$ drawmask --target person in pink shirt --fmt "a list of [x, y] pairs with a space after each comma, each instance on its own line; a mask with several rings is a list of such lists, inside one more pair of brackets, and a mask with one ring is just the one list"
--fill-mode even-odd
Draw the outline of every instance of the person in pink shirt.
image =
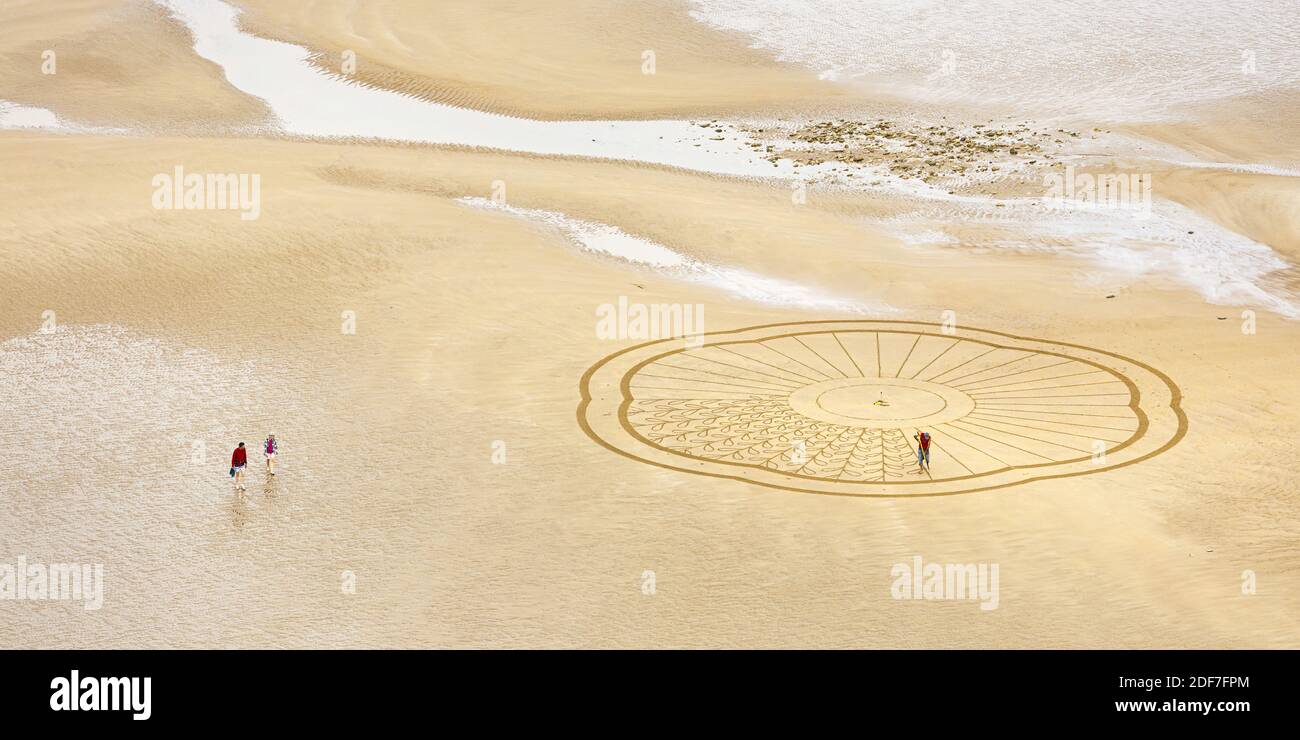
[[278, 449], [278, 444], [274, 434], [270, 434], [264, 442], [264, 452], [266, 460], [267, 470], [268, 475], [275, 476], [274, 470]]

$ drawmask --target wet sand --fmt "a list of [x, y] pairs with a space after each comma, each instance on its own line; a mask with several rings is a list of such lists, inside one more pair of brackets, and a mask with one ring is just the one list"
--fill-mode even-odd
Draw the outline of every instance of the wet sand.
[[686, 118], [696, 115], [726, 115], [831, 109], [863, 99], [853, 89], [818, 80], [793, 65], [773, 62], [740, 36], [716, 31], [691, 21], [682, 2], [612, 5], [594, 0], [569, 2], [561, 9], [514, 2], [477, 3], [460, 1], [433, 4], [407, 0], [388, 0], [362, 8], [347, 2], [327, 0], [296, 6], [253, 0], [238, 3], [246, 12], [240, 23], [246, 31], [313, 49], [319, 67], [337, 74], [342, 68], [345, 50], [356, 54], [355, 78], [363, 83], [453, 105], [545, 120]]
[[[1211, 304], [1184, 282], [1159, 272], [1135, 275], [1055, 252], [908, 244], [879, 223], [916, 207], [905, 196], [814, 188], [797, 204], [788, 185], [633, 164], [413, 145], [308, 142], [241, 136], [93, 135], [0, 131], [0, 281], [0, 396], [4, 403], [1, 542], [33, 562], [103, 562], [107, 580], [104, 609], [86, 612], [78, 603], [0, 601], [0, 645], [30, 647], [692, 646], [929, 647], [1295, 647], [1300, 621], [1300, 561], [1294, 551], [1299, 383], [1287, 360], [1300, 326], [1258, 306]], [[614, 226], [702, 262], [780, 278], [842, 299], [892, 307], [891, 319], [939, 322], [947, 310], [963, 325], [1103, 348], [1148, 362], [1178, 383], [1189, 422], [1186, 436], [1166, 453], [1123, 469], [977, 494], [918, 500], [849, 498], [792, 493], [660, 469], [609, 453], [576, 424], [580, 378], [592, 364], [632, 343], [598, 337], [597, 307], [613, 302], [704, 304], [708, 330], [853, 317], [765, 303], [584, 250], [551, 226], [456, 200], [493, 197], [493, 181], [505, 181], [509, 204]], [[188, 114], [226, 128], [257, 120], [259, 107], [198, 61], [171, 70], [178, 80], [141, 82], [156, 107], [146, 114], [127, 97], [43, 92], [0, 79], [0, 96], [101, 125], [183, 124]], [[1290, 181], [1268, 175], [1179, 169], [1157, 179], [1157, 191], [1294, 257]], [[917, 555], [934, 562], [998, 562], [1002, 573], [999, 608], [982, 612], [975, 603], [892, 600], [890, 567]], [[261, 217], [245, 222], [236, 211], [155, 211], [150, 180], [182, 163], [191, 172], [259, 172], [262, 185]], [[623, 113], [631, 117], [712, 107], [713, 93], [645, 101], [622, 80], [592, 77], [623, 92], [583, 106], [541, 106], [546, 78], [518, 81], [532, 100], [470, 78], [471, 99], [554, 117]], [[755, 108], [799, 107], [819, 82], [783, 89], [791, 70], [745, 62], [728, 49], [708, 77], [724, 88], [729, 67], [777, 95], [750, 97]], [[268, 35], [305, 41], [340, 33], [336, 15], [305, 30], [265, 10]], [[252, 446], [247, 497], [235, 497], [225, 470], [235, 442]], [[268, 484], [256, 446], [270, 432], [282, 442], [278, 476]], [[996, 223], [951, 226], [963, 241], [978, 242]], [[188, 100], [241, 100], [210, 116]], [[619, 45], [593, 40], [584, 54], [606, 59]], [[1242, 333], [1242, 310], [1256, 310], [1257, 333]], [[1242, 594], [1244, 570], [1257, 574], [1258, 593]], [[744, 89], [718, 109], [748, 108]], [[557, 69], [598, 64], [560, 56]], [[642, 592], [644, 572], [654, 571], [655, 594]], [[343, 332], [346, 311], [356, 312], [355, 335]], [[452, 33], [468, 49], [484, 40]]]

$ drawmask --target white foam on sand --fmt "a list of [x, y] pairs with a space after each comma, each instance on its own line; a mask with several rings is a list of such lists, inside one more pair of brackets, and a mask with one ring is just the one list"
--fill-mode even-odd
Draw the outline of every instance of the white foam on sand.
[[991, 203], [959, 205], [927, 203], [909, 213], [867, 222], [919, 248], [950, 248], [959, 241], [942, 228], [980, 223], [993, 227], [987, 239], [962, 238], [960, 248], [1025, 252], [1046, 252], [1086, 259], [1114, 275], [1145, 276], [1169, 275], [1192, 288], [1209, 303], [1264, 308], [1290, 319], [1300, 319], [1300, 299], [1276, 277], [1294, 268], [1271, 248], [1228, 229], [1173, 201], [1155, 199], [1149, 211], [1101, 206], [1047, 209], [1042, 198], [1001, 199], [1002, 208]]
[[803, 65], [825, 79], [873, 82], [928, 101], [958, 100], [1011, 105], [1022, 115], [1075, 115], [1086, 110], [1091, 117], [1125, 120], [1162, 118], [1178, 104], [1300, 86], [1300, 17], [1294, 3], [1271, 0], [1148, 0], [1138, 3], [1002, 0], [959, 3], [942, 0], [690, 0], [692, 17], [710, 26], [745, 36], [778, 59]]
[[1039, 233], [1066, 238], [1073, 248], [1109, 268], [1137, 274], [1170, 274], [1194, 288], [1207, 302], [1218, 305], [1239, 305], [1264, 308], [1290, 319], [1300, 319], [1300, 301], [1281, 286], [1271, 285], [1274, 276], [1290, 268], [1289, 264], [1269, 247], [1223, 227], [1179, 204], [1168, 201], [1157, 201], [1149, 218], [1137, 218], [1132, 214], [1091, 214], [1091, 218], [1075, 223], [1067, 219], [1047, 219], [1037, 226]]
[[62, 122], [57, 115], [47, 109], [23, 105], [6, 101], [0, 99], [0, 129], [35, 129], [72, 131], [77, 129]]
[[686, 256], [653, 241], [627, 233], [614, 226], [575, 218], [556, 211], [521, 208], [479, 197], [462, 197], [457, 202], [472, 207], [499, 211], [556, 229], [584, 250], [611, 257], [643, 267], [649, 267], [674, 278], [703, 283], [753, 302], [813, 310], [868, 315], [890, 313], [894, 310], [883, 305], [871, 306], [857, 302], [827, 297], [810, 288], [787, 281], [760, 275], [741, 269], [708, 264]]
[[1160, 159], [1159, 161], [1186, 168], [1209, 169], [1251, 174], [1258, 174], [1282, 177], [1300, 177], [1300, 169], [1263, 164], [1251, 163], [1211, 162], [1184, 160]]
[[109, 133], [114, 134], [127, 132], [123, 129], [89, 126], [66, 121], [48, 109], [20, 104], [0, 99], [0, 130], [30, 129], [48, 132], [71, 133]]
[[[985, 212], [999, 202], [1008, 210], [1021, 204], [953, 193], [914, 181], [904, 181], [870, 166], [855, 168], [836, 163], [797, 168], [791, 160], [766, 161], [750, 136], [730, 124], [701, 125], [687, 121], [539, 121], [452, 107], [365, 85], [321, 70], [304, 47], [253, 36], [239, 29], [239, 9], [221, 0], [156, 0], [192, 32], [196, 53], [222, 67], [232, 86], [266, 101], [284, 133], [314, 137], [370, 138], [477, 147], [541, 154], [635, 161], [734, 176], [829, 180], [856, 189], [878, 189], [929, 201], [951, 214]], [[890, 72], [889, 59], [868, 53], [875, 43], [899, 51], [896, 62], [924, 70], [923, 55], [948, 48], [949, 41], [932, 39], [929, 30], [909, 42], [896, 34], [929, 17], [944, 28], [955, 23], [986, 30], [955, 45], [958, 79], [971, 90], [1021, 101], [1061, 100], [1061, 89], [1122, 102], [1131, 113], [1143, 108], [1129, 93], [1147, 94], [1163, 110], [1166, 91], [1184, 92], [1188, 70], [1181, 67], [1157, 69], [1163, 88], [1142, 75], [1106, 73], [1094, 79], [1059, 78], [1031, 66], [1014, 74], [997, 66], [980, 66], [984, 54], [1023, 62], [1025, 54], [1006, 56], [1007, 44], [988, 46], [986, 37], [1018, 39], [1029, 30], [998, 24], [1021, 13], [1004, 0], [997, 0], [989, 11], [928, 6], [883, 8], [874, 0], [861, 7], [843, 6], [831, 0], [814, 0], [798, 7], [773, 0], [749, 5], [728, 0], [695, 0], [695, 16], [705, 22], [750, 34], [756, 44], [837, 77]], [[1264, 246], [1217, 227], [1207, 227], [1191, 213], [1167, 209], [1172, 217], [1188, 216], [1188, 222], [1174, 224], [1154, 248], [1142, 226], [1123, 218], [1083, 235], [1084, 243], [1064, 246], [1060, 251], [1085, 248], [1099, 258], [1110, 256], [1121, 270], [1141, 262], [1149, 271], [1163, 268], [1217, 301], [1236, 295], [1293, 316], [1292, 300], [1264, 287], [1262, 277], [1280, 259]], [[1057, 30], [1083, 26], [1092, 39], [1096, 19], [1084, 8], [1039, 8]], [[725, 283], [755, 296], [790, 297], [792, 286], [765, 284], [768, 279], [734, 273]], [[1144, 11], [1153, 24], [1178, 25], [1184, 15], [1164, 1]], [[1180, 238], [1188, 230], [1212, 232], [1214, 241]], [[588, 249], [602, 240], [618, 240], [599, 231], [585, 235]], [[1209, 96], [1223, 80], [1217, 71], [1200, 91]], [[1076, 219], [1039, 213], [1034, 224], [1059, 217], [1068, 229]], [[1259, 172], [1255, 165], [1194, 164]], [[1063, 52], [1058, 50], [1046, 61], [1058, 72]], [[1122, 40], [1131, 23], [1107, 32]], [[1152, 248], [1167, 251], [1162, 259], [1146, 259]], [[1205, 74], [1202, 62], [1181, 60]], [[1139, 91], [1126, 86], [1135, 78], [1143, 82]], [[1215, 48], [1225, 48], [1214, 39], [1201, 39]], [[649, 260], [652, 249], [643, 245], [642, 256]], [[1071, 113], [1082, 107], [1071, 97]], [[1133, 243], [1149, 245], [1134, 253]], [[1264, 84], [1262, 73], [1250, 79]]]

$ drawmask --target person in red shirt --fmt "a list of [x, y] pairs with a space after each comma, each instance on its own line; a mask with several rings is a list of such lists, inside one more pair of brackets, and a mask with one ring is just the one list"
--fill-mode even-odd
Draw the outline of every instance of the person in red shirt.
[[917, 450], [918, 460], [918, 466], [928, 469], [930, 462], [930, 448], [931, 438], [929, 433], [918, 431], [914, 436], [918, 444]]
[[240, 442], [238, 446], [233, 453], [231, 463], [232, 468], [231, 473], [234, 478], [237, 490], [246, 490], [244, 483], [244, 471], [247, 464], [247, 453], [244, 442]]

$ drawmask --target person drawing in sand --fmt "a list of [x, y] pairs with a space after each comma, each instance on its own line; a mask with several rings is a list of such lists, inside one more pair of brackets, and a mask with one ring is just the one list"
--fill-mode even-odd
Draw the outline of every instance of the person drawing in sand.
[[923, 472], [929, 469], [930, 461], [930, 451], [931, 437], [929, 433], [918, 430], [914, 437], [917, 442], [917, 448], [918, 464], [922, 469]]

